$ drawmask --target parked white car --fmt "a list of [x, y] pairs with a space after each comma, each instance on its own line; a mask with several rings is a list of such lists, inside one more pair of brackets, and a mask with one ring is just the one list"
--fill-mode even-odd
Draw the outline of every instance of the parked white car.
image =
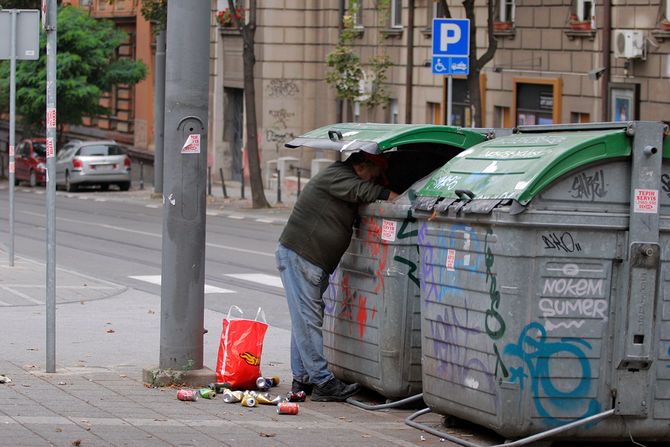
[[127, 191], [131, 184], [131, 161], [124, 148], [111, 139], [103, 141], [72, 141], [67, 143], [58, 154], [56, 166], [56, 186], [65, 188], [69, 192], [77, 191], [81, 185], [99, 185], [103, 189], [107, 189], [111, 185], [117, 185], [121, 191]]

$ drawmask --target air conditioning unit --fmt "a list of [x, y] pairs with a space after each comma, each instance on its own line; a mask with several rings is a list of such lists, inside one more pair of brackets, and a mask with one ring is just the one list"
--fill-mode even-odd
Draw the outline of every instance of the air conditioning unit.
[[644, 57], [645, 53], [645, 37], [642, 31], [634, 30], [615, 30], [613, 42], [614, 56], [618, 58], [625, 58], [627, 59]]

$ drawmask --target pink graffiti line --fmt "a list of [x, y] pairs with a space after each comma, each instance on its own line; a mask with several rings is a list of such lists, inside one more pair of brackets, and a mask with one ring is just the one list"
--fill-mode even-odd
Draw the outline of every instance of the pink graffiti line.
[[366, 327], [367, 317], [367, 307], [366, 309], [367, 300], [365, 296], [359, 296], [359, 307], [357, 315], [357, 319], [359, 327], [359, 335], [361, 339], [364, 337]]

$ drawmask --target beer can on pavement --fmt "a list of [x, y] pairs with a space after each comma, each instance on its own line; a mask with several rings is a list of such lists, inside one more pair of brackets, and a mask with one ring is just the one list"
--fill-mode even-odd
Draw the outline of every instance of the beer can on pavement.
[[287, 402], [282, 402], [277, 405], [277, 413], [280, 414], [285, 414], [294, 415], [298, 414], [299, 410], [299, 406], [297, 403]]
[[229, 384], [225, 382], [217, 382], [215, 383], [211, 383], [208, 385], [210, 389], [214, 390], [217, 394], [222, 394], [225, 389], [230, 388]]
[[280, 378], [276, 376], [271, 376], [273, 377], [259, 377], [256, 381], [256, 385], [258, 389], [265, 391], [273, 387], [277, 386], [280, 382]]
[[256, 397], [248, 393], [245, 393], [242, 398], [241, 403], [242, 406], [249, 407], [255, 407], [257, 404]]
[[192, 390], [180, 389], [177, 393], [177, 398], [182, 401], [197, 401], [198, 397], [198, 393], [194, 390]]
[[287, 394], [287, 401], [290, 402], [304, 402], [306, 399], [306, 394], [304, 391], [300, 391], [296, 392], [289, 391]]
[[223, 401], [227, 403], [233, 403], [240, 402], [242, 398], [242, 392], [240, 391], [232, 391], [228, 389], [226, 389], [223, 393]]
[[200, 397], [207, 399], [212, 399], [216, 396], [216, 392], [213, 389], [209, 388], [203, 388], [198, 390], [198, 393]]

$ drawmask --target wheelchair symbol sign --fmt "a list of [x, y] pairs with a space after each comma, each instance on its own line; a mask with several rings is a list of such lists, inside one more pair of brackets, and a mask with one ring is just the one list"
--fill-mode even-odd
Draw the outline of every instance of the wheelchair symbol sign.
[[468, 75], [469, 71], [469, 61], [467, 57], [458, 57], [436, 56], [432, 56], [432, 73], [438, 75]]

